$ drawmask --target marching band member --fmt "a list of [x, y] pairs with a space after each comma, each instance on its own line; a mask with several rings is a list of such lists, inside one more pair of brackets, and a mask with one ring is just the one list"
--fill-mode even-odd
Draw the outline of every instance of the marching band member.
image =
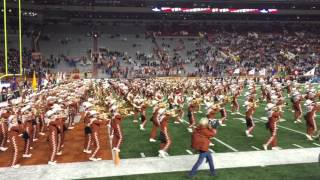
[[32, 115], [31, 113], [32, 119], [32, 125], [33, 129], [32, 136], [33, 142], [38, 141], [37, 135], [38, 131], [38, 110], [36, 108], [32, 108]]
[[103, 119], [104, 121], [104, 117], [101, 116], [101, 115], [97, 117], [97, 113], [94, 111], [90, 113], [92, 116], [92, 118], [90, 120], [90, 127], [92, 131], [93, 141], [94, 146], [95, 144], [95, 149], [92, 154], [89, 160], [93, 161], [97, 161], [101, 160], [101, 158], [97, 158], [97, 155], [101, 147], [100, 146], [100, 137], [99, 132], [100, 126], [104, 124]]
[[184, 97], [183, 97], [181, 92], [178, 89], [175, 93], [175, 95], [173, 101], [173, 108], [176, 110], [177, 114], [176, 118], [175, 119], [174, 123], [177, 124], [181, 123], [183, 120], [184, 112], [183, 108], [184, 102]]
[[225, 98], [227, 98], [223, 95], [220, 95], [218, 98], [218, 100], [220, 104], [220, 108], [221, 120], [221, 124], [219, 125], [224, 126], [226, 126], [225, 122], [227, 119], [227, 114], [225, 104], [226, 106], [226, 102]]
[[161, 141], [159, 153], [159, 157], [163, 157], [162, 158], [169, 156], [168, 151], [172, 143], [172, 141], [168, 131], [168, 123], [169, 119], [171, 116], [175, 116], [172, 111], [174, 111], [176, 110], [171, 110], [171, 111], [167, 111], [161, 114], [159, 118], [160, 126], [160, 139]]
[[200, 108], [198, 107], [198, 103], [195, 99], [191, 101], [188, 107], [188, 115], [187, 113], [189, 122], [188, 131], [191, 132], [192, 132], [192, 129], [195, 125], [196, 124], [194, 112], [198, 109], [196, 108]]
[[8, 119], [10, 115], [9, 111], [6, 109], [4, 108], [0, 110], [0, 137], [2, 137], [0, 145], [0, 151], [4, 151], [3, 152], [7, 150], [8, 149], [7, 145], [8, 133]]
[[38, 114], [39, 128], [39, 135], [43, 136], [45, 135], [44, 131], [45, 131], [46, 124], [45, 123], [45, 115], [46, 111], [45, 108], [47, 108], [43, 105], [44, 103], [43, 99], [40, 99], [39, 103], [38, 104], [40, 105], [38, 110]]
[[22, 127], [20, 126], [16, 115], [10, 115], [9, 119], [8, 117], [9, 123], [9, 129], [8, 127], [9, 133], [9, 137], [11, 145], [11, 146], [13, 149], [13, 151], [11, 165], [12, 168], [19, 168], [20, 166], [20, 164], [18, 164], [19, 158], [19, 152], [20, 150], [18, 142], [19, 134], [21, 133], [22, 129]]
[[121, 126], [122, 116], [118, 111], [117, 107], [115, 106], [114, 105], [111, 109], [111, 110], [113, 114], [111, 121], [112, 135], [113, 133], [112, 142], [112, 150], [118, 152], [120, 152], [120, 148], [123, 141], [123, 134]]
[[90, 146], [92, 141], [92, 130], [90, 126], [90, 117], [92, 116], [90, 112], [91, 112], [90, 108], [92, 107], [92, 104], [88, 102], [84, 102], [83, 104], [84, 112], [84, 123], [85, 127], [84, 129], [85, 139], [84, 148], [83, 152], [89, 154], [91, 154]]
[[146, 107], [144, 103], [144, 99], [139, 95], [137, 95], [134, 99], [133, 103], [134, 111], [134, 118], [133, 122], [137, 123], [138, 122], [137, 117], [139, 112], [141, 115], [141, 119], [140, 130], [145, 130], [146, 120], [147, 122], [146, 117]]
[[157, 129], [158, 130], [160, 126], [159, 118], [165, 110], [166, 108], [165, 109], [165, 105], [164, 103], [160, 103], [160, 104], [155, 106], [154, 109], [153, 114], [151, 118], [151, 120], [153, 124], [152, 131], [151, 129], [150, 137], [149, 141], [152, 142], [156, 142]]
[[33, 122], [32, 113], [33, 112], [29, 111], [31, 107], [29, 105], [21, 109], [22, 115], [22, 121], [24, 125], [24, 127], [23, 138], [25, 143], [24, 146], [24, 152], [23, 157], [25, 158], [29, 158], [33, 155], [30, 152], [31, 144], [33, 141], [33, 132], [34, 130], [32, 122]]
[[246, 136], [249, 137], [253, 137], [252, 133], [255, 126], [255, 124], [253, 120], [253, 117], [252, 117], [256, 109], [256, 102], [254, 102], [254, 97], [252, 96], [250, 96], [247, 101], [244, 102], [244, 106], [246, 107], [246, 111], [245, 115], [246, 119], [246, 124], [247, 128], [245, 132]]
[[57, 136], [58, 136], [59, 123], [56, 119], [56, 115], [53, 115], [56, 113], [52, 110], [51, 110], [46, 113], [47, 119], [46, 117], [46, 122], [48, 126], [49, 141], [51, 149], [51, 152], [48, 163], [50, 165], [56, 165], [57, 161], [56, 160], [56, 156], [58, 149], [58, 145], [57, 147], [58, 140]]
[[237, 114], [239, 114], [239, 109], [240, 107], [238, 102], [238, 98], [240, 95], [240, 91], [237, 87], [234, 91], [233, 89], [232, 102], [232, 106], [231, 110], [234, 115], [236, 111]]
[[74, 119], [76, 115], [77, 107], [77, 105], [75, 101], [70, 101], [70, 103], [68, 103], [67, 111], [68, 113], [68, 129], [74, 129]]
[[301, 118], [302, 114], [302, 110], [301, 106], [302, 96], [298, 93], [300, 92], [296, 91], [292, 94], [291, 100], [293, 105], [294, 113], [295, 120], [294, 123], [302, 123]]
[[67, 129], [65, 125], [65, 120], [66, 122], [67, 117], [66, 113], [60, 107], [55, 110], [58, 114], [56, 117], [57, 124], [58, 124], [57, 143], [57, 154], [58, 156], [62, 155], [62, 149], [64, 146], [64, 141], [65, 133]]
[[276, 150], [280, 148], [278, 147], [277, 146], [277, 124], [280, 118], [281, 114], [280, 110], [279, 112], [279, 106], [278, 108], [275, 104], [269, 103], [268, 102], [266, 109], [268, 112], [268, 121], [266, 125], [267, 129], [269, 129], [271, 136], [265, 144], [263, 144], [264, 151], [265, 149], [266, 151], [268, 147], [271, 143], [272, 150]]
[[314, 102], [309, 99], [307, 99], [304, 105], [306, 106], [306, 113], [304, 117], [305, 117], [307, 129], [307, 133], [306, 135], [308, 140], [313, 140], [313, 138], [317, 130], [317, 125], [315, 119], [315, 113], [320, 111], [320, 105]]

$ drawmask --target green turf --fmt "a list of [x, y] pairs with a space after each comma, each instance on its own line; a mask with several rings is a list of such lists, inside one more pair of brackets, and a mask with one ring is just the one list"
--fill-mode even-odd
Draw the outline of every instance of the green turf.
[[[283, 165], [274, 166], [260, 167], [233, 168], [231, 169], [225, 169], [217, 170], [217, 175], [214, 177], [209, 176], [209, 171], [207, 170], [200, 171], [196, 176], [196, 179], [203, 180], [207, 180], [211, 179], [218, 180], [276, 180], [320, 180], [320, 165], [317, 163], [312, 163], [310, 164]], [[103, 180], [101, 179], [110, 180], [145, 180], [174, 180], [189, 179], [186, 176], [187, 172], [169, 172], [171, 173], [151, 174], [138, 175], [126, 176], [115, 177], [101, 178], [96, 179]]]
[[[247, 126], [242, 121], [245, 117], [238, 115], [233, 115], [229, 112], [228, 113], [227, 127], [218, 127], [218, 133], [216, 137], [231, 146], [240, 151], [254, 151], [253, 146], [262, 149], [262, 145], [266, 142], [270, 135], [269, 131], [266, 130], [265, 126], [265, 122], [261, 122], [260, 118], [267, 116], [265, 109], [266, 102], [261, 102], [254, 115], [254, 118], [256, 123], [256, 127], [254, 131], [254, 138], [247, 138], [244, 132]], [[124, 135], [124, 141], [122, 145], [120, 154], [121, 158], [139, 158], [141, 157], [140, 153], [144, 153], [148, 157], [153, 157], [158, 155], [159, 145], [159, 141], [155, 143], [149, 143], [149, 137], [153, 123], [149, 121], [152, 109], [148, 107], [147, 112], [147, 116], [148, 122], [146, 127], [146, 131], [139, 131], [139, 124], [135, 124], [132, 122], [133, 118], [132, 116], [127, 117], [122, 124]], [[172, 145], [169, 151], [169, 155], [184, 155], [188, 154], [185, 149], [192, 150], [190, 146], [191, 142], [191, 133], [187, 131], [187, 124], [184, 123], [180, 124], [175, 124], [170, 120], [169, 127], [169, 132], [173, 141]], [[313, 147], [317, 147], [314, 142], [320, 144], [319, 141], [307, 141], [305, 136], [279, 127], [278, 132], [278, 144], [282, 149], [298, 148], [291, 144], [297, 144], [306, 148]], [[294, 118], [292, 111], [292, 104], [288, 97], [286, 100], [288, 104], [284, 110], [285, 111], [282, 118], [287, 120], [279, 123], [279, 125], [305, 133], [306, 131], [306, 127], [304, 119], [302, 119], [303, 123], [299, 124], [293, 124]], [[213, 140], [215, 146], [211, 148], [217, 153], [226, 152], [233, 152], [231, 150], [222, 144]], [[246, 89], [239, 98], [240, 110], [241, 114], [245, 114], [245, 110], [242, 106], [245, 98], [243, 95]], [[202, 105], [202, 113], [196, 113], [196, 119], [198, 120], [205, 115], [205, 110]], [[185, 106], [185, 114], [184, 119], [187, 120], [187, 110]], [[260, 88], [257, 89], [258, 97], [260, 97]], [[230, 111], [230, 104], [227, 105], [227, 112]]]

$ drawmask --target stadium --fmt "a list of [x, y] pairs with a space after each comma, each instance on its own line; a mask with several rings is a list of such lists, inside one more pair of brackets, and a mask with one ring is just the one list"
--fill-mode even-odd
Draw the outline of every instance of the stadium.
[[312, 180], [320, 179], [320, 133], [318, 129], [320, 106], [319, 64], [320, 60], [320, 0], [176, 0], [167, 1], [159, 0], [1, 0], [0, 39], [0, 179], [161, 179], [175, 180], [186, 179], [258, 179], [267, 180], [271, 179]]

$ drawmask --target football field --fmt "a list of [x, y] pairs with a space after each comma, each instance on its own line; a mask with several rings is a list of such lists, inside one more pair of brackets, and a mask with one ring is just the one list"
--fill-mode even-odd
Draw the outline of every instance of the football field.
[[[256, 126], [253, 133], [254, 137], [250, 138], [246, 137], [245, 132], [246, 128], [245, 119], [245, 108], [242, 106], [245, 100], [244, 94], [247, 90], [245, 89], [239, 97], [238, 101], [240, 105], [240, 114], [231, 114], [230, 102], [227, 106], [228, 117], [226, 122], [227, 126], [223, 127], [218, 127], [218, 134], [212, 141], [215, 145], [209, 150], [218, 153], [228, 152], [249, 151], [258, 151], [263, 149], [262, 146], [270, 136], [270, 132], [266, 129], [265, 124], [267, 120], [267, 113], [265, 109], [266, 102], [259, 102], [258, 107], [254, 115], [254, 119]], [[148, 141], [152, 126], [152, 121], [147, 122], [146, 131], [141, 131], [139, 128], [139, 124], [132, 123], [133, 117], [129, 115], [122, 123], [124, 135], [124, 141], [121, 149], [120, 158], [136, 158], [153, 157], [158, 156], [159, 145], [159, 141], [152, 143]], [[292, 104], [289, 98], [285, 92], [286, 104], [283, 115], [278, 124], [278, 146], [283, 149], [305, 148], [320, 147], [320, 140], [308, 141], [305, 135], [306, 131], [306, 126], [305, 121], [302, 117], [302, 123], [294, 124], [294, 114], [292, 111]], [[184, 123], [178, 124], [174, 124], [172, 119], [169, 124], [169, 132], [173, 141], [169, 153], [171, 156], [178, 155], [185, 155], [197, 153], [191, 149], [191, 134], [187, 129], [188, 124], [187, 119], [187, 105], [185, 105]], [[205, 117], [205, 110], [203, 104], [201, 107], [201, 112], [196, 113], [196, 120], [200, 120], [202, 116]], [[151, 108], [148, 108], [147, 113], [147, 119], [149, 120], [152, 114]], [[260, 98], [260, 87], [257, 87], [257, 98]], [[317, 117], [315, 121], [319, 121]], [[303, 103], [302, 104], [302, 108], [304, 108]]]

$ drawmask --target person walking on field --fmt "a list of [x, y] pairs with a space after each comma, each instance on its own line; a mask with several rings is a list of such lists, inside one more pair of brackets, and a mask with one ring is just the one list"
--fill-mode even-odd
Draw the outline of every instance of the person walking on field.
[[210, 168], [210, 172], [211, 176], [215, 176], [216, 174], [215, 167], [214, 169], [213, 159], [210, 151], [207, 150], [209, 150], [210, 138], [214, 137], [216, 135], [217, 131], [216, 129], [209, 124], [209, 120], [206, 118], [202, 118], [199, 123], [199, 124], [194, 130], [192, 136], [192, 148], [200, 152], [199, 157], [197, 161], [192, 168], [192, 170], [188, 173], [188, 177], [193, 178], [196, 174], [198, 169], [205, 159], [207, 163], [208, 161]]

